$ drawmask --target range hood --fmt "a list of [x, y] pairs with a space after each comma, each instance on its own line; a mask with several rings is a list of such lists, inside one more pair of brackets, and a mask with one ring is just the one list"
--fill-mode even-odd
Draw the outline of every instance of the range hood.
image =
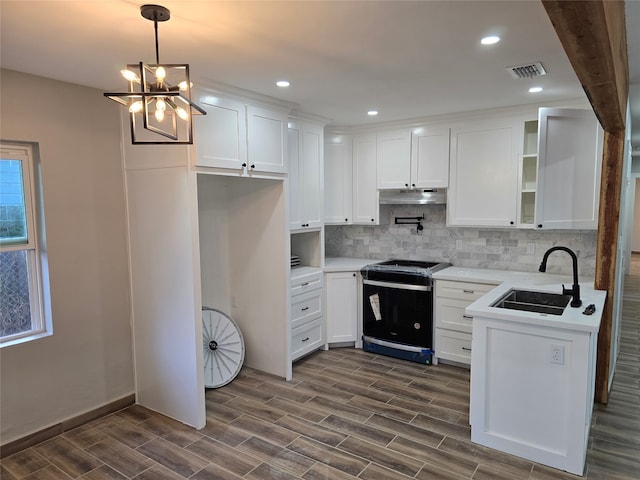
[[447, 193], [446, 189], [415, 189], [411, 190], [380, 190], [379, 197], [379, 204], [411, 204], [415, 205], [438, 204], [446, 204], [446, 199]]

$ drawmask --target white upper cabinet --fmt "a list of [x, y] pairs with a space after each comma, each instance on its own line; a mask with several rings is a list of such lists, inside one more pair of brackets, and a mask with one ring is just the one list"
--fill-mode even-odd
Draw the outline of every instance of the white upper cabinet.
[[411, 135], [409, 130], [402, 130], [398, 131], [381, 133], [377, 137], [377, 189], [404, 189], [411, 188]]
[[353, 199], [352, 170], [353, 166], [352, 155], [352, 143], [350, 135], [343, 135], [329, 133], [325, 134], [324, 156], [324, 224], [350, 224], [353, 219]]
[[247, 110], [248, 165], [248, 170], [253, 171], [276, 173], [286, 173], [287, 143], [287, 113], [283, 111], [261, 108], [248, 105]]
[[451, 138], [450, 179], [447, 210], [448, 225], [467, 226], [516, 226], [517, 204], [518, 157], [521, 121], [505, 119], [506, 120], [479, 121], [462, 125], [452, 129]]
[[447, 188], [449, 184], [450, 129], [446, 127], [417, 127], [412, 130], [411, 141], [411, 185], [415, 188]]
[[353, 141], [353, 224], [360, 224], [377, 225], [379, 222], [379, 206], [376, 176], [376, 136], [365, 134], [354, 136]]
[[377, 189], [445, 188], [448, 186], [449, 168], [449, 136], [450, 132], [448, 127], [429, 127], [424, 126], [406, 130], [385, 132], [378, 135], [377, 154]]
[[197, 98], [208, 114], [195, 122], [195, 166], [210, 167], [232, 170], [238, 170], [240, 174], [263, 173], [286, 173], [287, 143], [287, 111], [253, 106], [238, 100], [229, 99], [212, 94], [203, 93]]
[[196, 152], [195, 161], [198, 166], [243, 170], [243, 163], [246, 168], [247, 156], [246, 111], [244, 103], [211, 95], [202, 95], [199, 101], [208, 114], [198, 118], [194, 123], [195, 133], [194, 140]]
[[323, 222], [323, 181], [324, 176], [323, 165], [323, 156], [324, 138], [322, 125], [301, 121], [289, 121], [288, 136], [289, 164], [289, 188], [290, 226], [291, 230], [322, 227]]
[[597, 229], [599, 203], [603, 132], [595, 115], [591, 110], [578, 110], [543, 108], [539, 110], [539, 145], [538, 152], [539, 160], [536, 205], [536, 227], [546, 229]]

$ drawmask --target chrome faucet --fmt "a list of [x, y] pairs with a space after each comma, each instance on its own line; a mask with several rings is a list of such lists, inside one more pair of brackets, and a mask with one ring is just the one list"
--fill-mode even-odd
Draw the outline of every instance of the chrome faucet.
[[573, 285], [571, 289], [566, 289], [564, 285], [562, 285], [562, 295], [572, 295], [571, 307], [579, 307], [583, 304], [580, 298], [580, 287], [578, 281], [578, 274], [577, 255], [570, 249], [563, 246], [556, 246], [549, 249], [545, 252], [541, 263], [539, 269], [540, 272], [545, 272], [548, 258], [551, 253], [557, 250], [565, 251], [572, 257], [573, 273]]

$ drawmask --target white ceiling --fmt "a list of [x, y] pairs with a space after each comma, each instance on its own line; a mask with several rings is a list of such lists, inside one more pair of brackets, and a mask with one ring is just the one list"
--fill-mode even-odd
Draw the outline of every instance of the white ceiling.
[[[161, 0], [161, 4], [171, 10], [171, 20], [159, 24], [160, 61], [164, 63], [190, 63], [192, 81], [204, 84], [211, 82], [227, 84], [297, 104], [299, 110], [326, 117], [335, 125], [359, 125], [481, 109], [585, 97], [540, 1], [536, 0], [487, 1], [231, 1]], [[0, 0], [0, 61], [1, 67], [112, 91], [125, 89], [119, 71], [126, 63], [155, 63], [153, 23], [141, 17], [138, 2], [129, 0], [33, 1]], [[506, 72], [505, 67], [541, 61], [549, 74], [535, 79], [514, 79]], [[495, 46], [480, 46], [480, 37], [495, 32], [504, 39]], [[285, 78], [292, 83], [286, 91], [275, 86], [274, 81]], [[531, 94], [526, 91], [534, 84], [544, 87], [543, 93]], [[365, 115], [368, 109], [379, 109], [380, 115], [373, 120]]]

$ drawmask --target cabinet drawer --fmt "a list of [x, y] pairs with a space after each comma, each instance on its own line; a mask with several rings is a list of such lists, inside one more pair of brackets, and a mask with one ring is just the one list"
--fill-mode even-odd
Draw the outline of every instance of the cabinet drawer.
[[297, 328], [292, 331], [291, 347], [292, 353], [292, 359], [294, 360], [322, 346], [324, 342], [323, 337], [323, 333], [322, 322], [320, 321], [310, 323]]
[[447, 281], [445, 280], [438, 280], [436, 283], [435, 293], [436, 297], [449, 298], [460, 300], [465, 300], [470, 303], [481, 297], [486, 293], [492, 290], [497, 285], [466, 282]]
[[435, 356], [440, 359], [445, 359], [469, 365], [471, 364], [471, 347], [472, 339], [470, 334], [436, 328], [435, 340]]
[[446, 299], [436, 299], [435, 317], [436, 327], [445, 328], [462, 332], [471, 333], [472, 329], [472, 316], [465, 313], [465, 308], [469, 305], [469, 301]]
[[323, 272], [320, 271], [297, 276], [291, 278], [291, 293], [292, 297], [309, 291], [321, 289], [323, 286]]
[[322, 290], [317, 290], [306, 293], [303, 293], [292, 298], [291, 311], [292, 324], [290, 325], [294, 328], [322, 315], [323, 311]]

